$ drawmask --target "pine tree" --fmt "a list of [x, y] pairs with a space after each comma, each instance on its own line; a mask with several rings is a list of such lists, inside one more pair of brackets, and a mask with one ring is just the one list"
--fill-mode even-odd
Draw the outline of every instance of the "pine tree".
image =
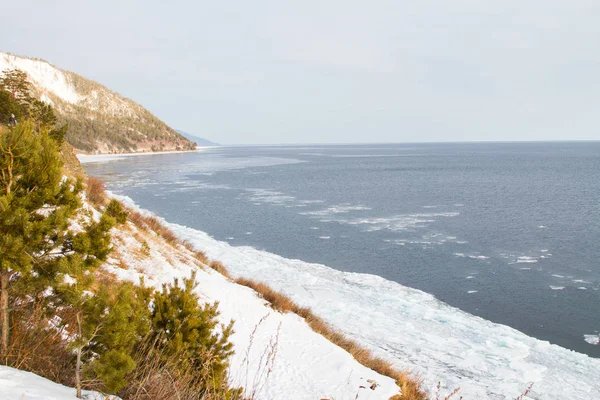
[[226, 326], [221, 325], [221, 334], [217, 330], [219, 313], [217, 309], [218, 303], [201, 305], [198, 297], [194, 292], [195, 284], [195, 273], [188, 279], [184, 279], [181, 288], [177, 279], [172, 285], [163, 285], [162, 291], [155, 295], [152, 315], [153, 333], [159, 338], [165, 358], [176, 356], [180, 358], [183, 368], [192, 368], [208, 378], [205, 387], [200, 390], [210, 390], [219, 389], [226, 385], [226, 371], [228, 367], [228, 359], [233, 353], [233, 346], [228, 340], [233, 331], [233, 320]]
[[33, 99], [30, 93], [31, 91], [31, 85], [27, 78], [26, 72], [18, 69], [7, 69], [2, 72], [2, 77], [0, 77], [0, 89], [10, 93], [13, 99], [18, 103], [25, 106], [31, 105]]
[[150, 329], [149, 303], [151, 298], [152, 290], [141, 286], [135, 286], [130, 283], [121, 283], [110, 287], [102, 286], [97, 295], [89, 298], [85, 305], [85, 321], [82, 329], [88, 336], [86, 346], [89, 355], [94, 355], [89, 367], [88, 372], [93, 378], [101, 380], [105, 390], [114, 394], [126, 384], [126, 377], [136, 366], [132, 356], [135, 347], [148, 333]]
[[55, 280], [58, 269], [57, 256], [67, 253], [70, 249], [69, 236], [67, 229], [70, 220], [80, 203], [77, 195], [81, 188], [81, 184], [62, 178], [61, 164], [56, 142], [46, 135], [34, 131], [32, 122], [26, 122], [0, 133], [0, 269], [1, 293], [0, 307], [2, 335], [0, 354], [5, 360], [9, 341], [9, 305], [12, 287], [17, 281], [35, 276], [38, 286], [48, 284]]

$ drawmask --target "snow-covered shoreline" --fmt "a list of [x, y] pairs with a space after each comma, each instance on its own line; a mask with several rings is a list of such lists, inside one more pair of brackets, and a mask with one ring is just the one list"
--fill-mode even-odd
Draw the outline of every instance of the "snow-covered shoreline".
[[198, 146], [193, 150], [166, 151], [154, 152], [143, 152], [129, 153], [107, 154], [78, 154], [76, 155], [78, 159], [82, 164], [94, 162], [103, 162], [116, 160], [121, 158], [130, 157], [140, 156], [161, 155], [169, 154], [186, 153], [190, 153], [206, 151], [208, 149], [221, 147], [219, 146]]
[[[350, 354], [310, 328], [304, 319], [293, 313], [283, 313], [276, 311], [252, 289], [238, 284], [206, 266], [184, 247], [174, 248], [153, 232], [141, 230], [130, 223], [126, 227], [113, 229], [113, 253], [104, 267], [106, 271], [123, 280], [139, 282], [142, 277], [146, 285], [158, 288], [176, 278], [181, 279], [196, 273], [196, 292], [202, 301], [219, 302], [220, 319], [225, 325], [231, 320], [235, 320], [234, 333], [231, 338], [236, 353], [232, 356], [230, 370], [231, 385], [244, 387], [248, 396], [256, 400], [281, 399], [301, 400], [308, 399], [364, 400], [387, 399], [399, 393], [400, 389], [392, 378], [380, 374], [362, 365]], [[147, 246], [146, 255], [140, 255], [140, 248]], [[150, 213], [137, 209], [143, 214]]]
[[[515, 398], [533, 382], [533, 388], [528, 399], [548, 399], [564, 398], [585, 400], [600, 397], [600, 384], [597, 379], [600, 372], [600, 360], [528, 336], [514, 329], [479, 318], [443, 303], [430, 294], [403, 286], [374, 275], [343, 272], [321, 265], [288, 259], [247, 246], [237, 247], [215, 240], [204, 232], [164, 221], [176, 234], [207, 253], [210, 258], [222, 261], [234, 276], [242, 276], [262, 281], [292, 297], [300, 305], [309, 307], [339, 330], [380, 356], [392, 361], [399, 369], [413, 370], [424, 378], [426, 388], [432, 389], [440, 380], [443, 394], [459, 386], [465, 399], [486, 399]], [[116, 196], [130, 207], [137, 207], [131, 198]]]

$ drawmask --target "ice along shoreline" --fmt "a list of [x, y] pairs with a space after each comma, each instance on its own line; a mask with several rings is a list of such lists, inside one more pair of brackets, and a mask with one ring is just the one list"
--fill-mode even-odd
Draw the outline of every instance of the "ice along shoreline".
[[[211, 258], [224, 262], [234, 275], [264, 281], [275, 289], [284, 292], [300, 305], [309, 307], [340, 331], [373, 351], [377, 355], [393, 361], [396, 366], [416, 372], [423, 377], [427, 388], [432, 388], [440, 381], [444, 389], [450, 390], [461, 386], [461, 394], [467, 398], [490, 399], [517, 397], [530, 383], [534, 384], [530, 397], [537, 399], [554, 399], [558, 393], [567, 398], [586, 400], [600, 395], [600, 385], [596, 378], [600, 369], [600, 360], [526, 335], [512, 328], [477, 317], [443, 303], [432, 295], [373, 275], [338, 271], [323, 265], [288, 259], [247, 246], [236, 247], [214, 239], [207, 233], [180, 225], [163, 221], [180, 237], [191, 242]], [[122, 196], [115, 196], [131, 207], [138, 208], [132, 199]]]

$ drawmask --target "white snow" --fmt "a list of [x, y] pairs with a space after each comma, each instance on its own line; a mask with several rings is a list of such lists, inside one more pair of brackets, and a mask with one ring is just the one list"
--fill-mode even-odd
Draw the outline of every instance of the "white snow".
[[[182, 248], [176, 250], [154, 235], [142, 232], [129, 223], [128, 228], [114, 231], [114, 245], [116, 250], [105, 269], [120, 278], [136, 282], [143, 276], [147, 285], [158, 287], [177, 278], [189, 277], [193, 270], [197, 272], [197, 292], [203, 301], [219, 301], [222, 322], [235, 321], [235, 333], [232, 337], [236, 352], [231, 361], [230, 379], [233, 384], [244, 386], [248, 393], [255, 392], [255, 399], [386, 399], [400, 392], [393, 379], [381, 375], [361, 365], [348, 353], [312, 330], [303, 319], [292, 313], [283, 314], [274, 310], [252, 290], [229, 281], [225, 277], [203, 265], [188, 251]], [[147, 257], [141, 254], [140, 250], [145, 240], [150, 249]], [[379, 386], [371, 391], [369, 380], [375, 380]]]
[[[32, 373], [0, 365], [0, 399], [5, 400], [68, 400], [70, 399], [77, 400], [75, 389], [56, 383]], [[105, 396], [97, 392], [83, 391], [84, 398], [91, 400], [104, 400]], [[116, 399], [112, 396], [111, 399]]]
[[[215, 240], [205, 233], [176, 224], [168, 224], [177, 234], [206, 252], [210, 258], [224, 262], [232, 274], [261, 280], [291, 296], [300, 305], [310, 307], [341, 331], [398, 367], [415, 371], [423, 377], [426, 386], [432, 390], [440, 380], [444, 393], [459, 386], [465, 399], [493, 399], [516, 398], [533, 382], [533, 388], [528, 398], [539, 400], [562, 398], [586, 400], [600, 397], [600, 360], [528, 336], [514, 329], [482, 319], [445, 304], [429, 294], [371, 275], [338, 271], [322, 265], [284, 258], [277, 255], [245, 246], [237, 247]], [[298, 358], [286, 368], [277, 371], [275, 382], [269, 383], [268, 394], [273, 398], [290, 398], [290, 393], [297, 393], [299, 398], [315, 398], [323, 395], [315, 381], [337, 383], [342, 374], [339, 369], [333, 371], [335, 377], [293, 378], [285, 369], [298, 372], [308, 369], [300, 364], [315, 356], [314, 366], [332, 359], [330, 355], [322, 357], [327, 345], [318, 351], [312, 344], [319, 341], [300, 324], [297, 331], [285, 331], [286, 344], [295, 340], [297, 345], [282, 351], [281, 362], [286, 364], [289, 357], [297, 357], [298, 346], [309, 346], [312, 356]], [[225, 317], [233, 317], [252, 297], [233, 287], [224, 288], [216, 278], [201, 284], [211, 298], [221, 298]], [[242, 335], [236, 336], [236, 344], [247, 343], [248, 325], [252, 325], [243, 311]], [[273, 314], [275, 320], [268, 331], [272, 334], [278, 321], [297, 318], [289, 315]], [[153, 272], [157, 277], [174, 273], [171, 269]], [[332, 373], [329, 366], [318, 369], [318, 373]], [[353, 398], [346, 386], [345, 394], [335, 398]], [[257, 311], [249, 311], [254, 321], [261, 314]], [[134, 203], [128, 198], [117, 196], [132, 207]], [[222, 296], [229, 291], [234, 292], [228, 297]], [[288, 392], [292, 385], [297, 392]], [[305, 386], [310, 381], [314, 387]]]
[[[109, 115], [117, 115], [134, 116], [141, 107], [129, 100], [124, 98], [104, 87], [99, 87], [99, 90], [92, 90], [88, 93], [79, 92], [72, 81], [75, 74], [58, 68], [42, 60], [16, 56], [8, 53], [0, 52], [0, 72], [5, 69], [19, 69], [26, 72], [31, 83], [41, 100], [51, 104], [57, 108], [58, 104], [54, 104], [53, 97], [69, 104], [82, 106], [92, 111], [100, 112]], [[89, 81], [92, 85], [96, 82]]]
[[600, 343], [600, 334], [585, 334], [584, 336], [584, 340], [588, 343], [592, 344], [593, 345], [599, 345]]
[[60, 70], [44, 61], [24, 58], [0, 52], [0, 71], [7, 69], [13, 69], [17, 68], [26, 72], [34, 85], [38, 87], [44, 88], [52, 93], [67, 103], [76, 104], [83, 99], [76, 91], [72, 83], [66, 79], [65, 74]]

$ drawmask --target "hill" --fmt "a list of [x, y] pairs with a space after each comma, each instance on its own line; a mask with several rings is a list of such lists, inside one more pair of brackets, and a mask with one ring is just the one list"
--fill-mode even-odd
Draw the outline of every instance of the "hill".
[[199, 146], [219, 146], [219, 144], [208, 140], [197, 136], [193, 134], [188, 133], [181, 130], [176, 129], [176, 132], [183, 136], [189, 140], [196, 143]]
[[66, 139], [79, 153], [98, 154], [182, 150], [194, 150], [194, 144], [182, 136], [139, 104], [112, 91], [99, 83], [85, 78], [75, 73], [58, 68], [43, 60], [0, 52], [0, 71], [11, 69], [19, 69], [26, 72], [31, 83], [33, 96], [53, 106], [59, 123], [70, 123]]

